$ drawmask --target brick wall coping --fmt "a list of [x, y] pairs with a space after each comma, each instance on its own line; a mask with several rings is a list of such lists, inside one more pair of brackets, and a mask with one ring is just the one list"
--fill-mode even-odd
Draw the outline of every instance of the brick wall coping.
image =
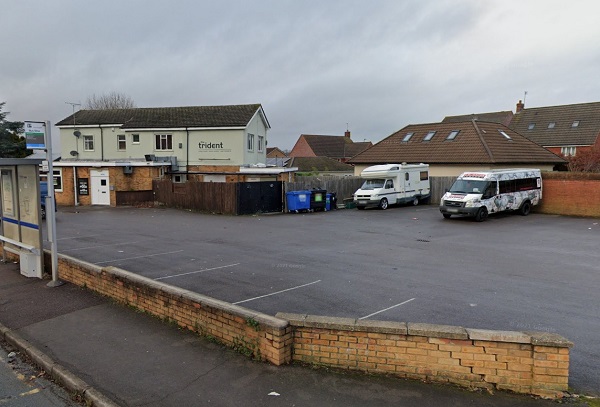
[[100, 274], [105, 273], [137, 286], [157, 290], [174, 297], [177, 297], [191, 301], [200, 305], [219, 309], [232, 315], [240, 317], [247, 320], [252, 319], [264, 325], [278, 329], [284, 329], [289, 325], [288, 321], [252, 310], [210, 297], [158, 281], [112, 266], [102, 267], [67, 255], [59, 254], [60, 258], [80, 266], [88, 271]]
[[288, 321], [291, 326], [363, 332], [420, 336], [434, 338], [487, 341], [526, 344], [531, 344], [537, 346], [547, 346], [565, 348], [571, 348], [573, 343], [560, 335], [552, 333], [532, 331], [521, 332], [517, 331], [508, 331], [473, 329], [456, 326], [421, 323], [410, 323], [386, 321], [362, 320], [350, 318], [343, 318], [287, 313], [277, 313], [276, 317]]

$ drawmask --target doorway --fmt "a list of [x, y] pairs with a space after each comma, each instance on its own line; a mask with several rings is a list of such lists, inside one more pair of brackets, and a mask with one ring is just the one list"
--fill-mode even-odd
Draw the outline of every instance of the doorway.
[[90, 170], [91, 186], [91, 205], [110, 205], [110, 198], [109, 175], [108, 170]]

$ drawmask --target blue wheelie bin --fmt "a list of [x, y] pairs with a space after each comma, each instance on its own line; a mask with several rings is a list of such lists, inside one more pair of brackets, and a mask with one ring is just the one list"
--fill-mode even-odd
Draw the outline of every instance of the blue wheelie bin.
[[301, 190], [299, 191], [290, 191], [286, 193], [286, 198], [287, 202], [288, 212], [303, 212], [311, 210], [311, 190]]

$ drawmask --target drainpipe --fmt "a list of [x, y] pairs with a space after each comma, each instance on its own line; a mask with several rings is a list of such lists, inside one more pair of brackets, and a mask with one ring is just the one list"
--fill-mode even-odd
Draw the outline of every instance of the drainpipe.
[[[187, 126], [186, 129], [186, 173], [189, 169], [189, 131]], [[186, 180], [187, 182], [187, 179]]]
[[100, 124], [99, 126], [100, 130], [100, 134], [101, 138], [100, 137], [101, 153], [101, 161], [104, 161], [103, 143], [103, 130]]
[[73, 166], [73, 170], [74, 188], [74, 206], [79, 206], [78, 196], [77, 183], [77, 167], [75, 166]]

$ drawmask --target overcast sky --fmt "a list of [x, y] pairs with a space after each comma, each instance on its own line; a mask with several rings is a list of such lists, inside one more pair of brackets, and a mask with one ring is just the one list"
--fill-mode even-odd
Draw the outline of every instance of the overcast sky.
[[191, 1], [117, 0], [89, 1], [75, 0], [0, 0], [0, 25], [2, 33], [0, 64], [0, 102], [5, 101], [10, 120], [50, 120], [54, 123], [72, 114], [72, 106], [64, 102], [85, 102], [88, 96], [117, 91], [131, 96], [139, 107], [210, 105], [261, 103], [272, 127], [268, 135], [268, 145], [290, 150], [300, 134], [342, 135], [348, 125], [354, 141], [378, 141], [409, 124], [441, 121], [447, 115], [512, 110], [527, 90], [526, 107], [534, 107], [600, 101], [600, 2], [596, 0], [401, 0], [382, 1], [326, 0]]

